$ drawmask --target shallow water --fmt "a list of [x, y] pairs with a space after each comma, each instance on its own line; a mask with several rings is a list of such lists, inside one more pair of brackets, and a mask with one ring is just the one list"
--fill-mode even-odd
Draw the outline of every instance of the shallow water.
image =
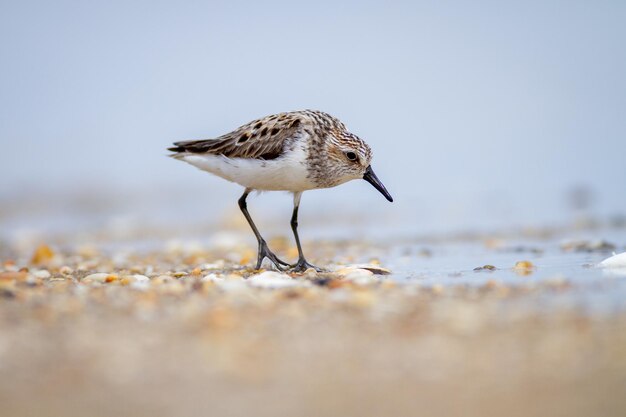
[[[399, 256], [384, 265], [395, 271], [391, 277], [401, 282], [415, 281], [428, 286], [450, 286], [454, 285], [481, 286], [488, 284], [536, 288], [543, 284], [567, 285], [573, 289], [565, 292], [557, 291], [542, 293], [528, 301], [527, 309], [549, 309], [555, 306], [560, 308], [567, 306], [580, 309], [590, 314], [599, 314], [623, 311], [626, 307], [626, 270], [608, 270], [597, 267], [597, 263], [610, 256], [611, 252], [565, 252], [559, 248], [558, 242], [553, 240], [545, 242], [525, 242], [525, 247], [533, 250], [504, 249], [488, 250], [481, 244], [470, 243], [460, 244], [443, 244], [432, 247], [430, 256]], [[531, 269], [515, 269], [515, 263], [522, 260], [529, 261], [535, 266]], [[486, 265], [492, 265], [496, 267], [495, 271], [485, 270], [475, 271], [474, 269]], [[423, 249], [423, 245], [415, 245], [415, 252], [420, 253]]]

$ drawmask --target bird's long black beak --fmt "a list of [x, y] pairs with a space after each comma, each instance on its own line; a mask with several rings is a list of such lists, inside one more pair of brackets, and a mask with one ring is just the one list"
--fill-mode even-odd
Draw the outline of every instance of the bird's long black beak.
[[363, 179], [373, 185], [389, 202], [393, 202], [393, 199], [385, 187], [375, 174], [370, 165], [367, 168], [363, 177]]

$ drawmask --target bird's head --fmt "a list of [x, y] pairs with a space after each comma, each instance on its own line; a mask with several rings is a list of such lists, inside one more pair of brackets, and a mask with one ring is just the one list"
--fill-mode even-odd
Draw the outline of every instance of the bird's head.
[[328, 157], [334, 169], [334, 177], [338, 184], [340, 184], [355, 179], [364, 179], [374, 186], [377, 190], [383, 194], [388, 201], [392, 202], [393, 200], [391, 196], [382, 183], [376, 176], [371, 167], [372, 152], [370, 147], [365, 142], [355, 135], [346, 131], [332, 132], [332, 137], [329, 142], [328, 153]]

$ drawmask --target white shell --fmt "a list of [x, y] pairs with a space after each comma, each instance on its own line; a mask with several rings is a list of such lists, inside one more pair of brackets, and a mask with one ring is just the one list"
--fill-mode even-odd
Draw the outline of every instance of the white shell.
[[80, 281], [84, 283], [97, 282], [105, 282], [107, 277], [111, 275], [110, 273], [94, 273], [84, 277], [84, 278]]
[[626, 252], [622, 252], [624, 253], [617, 254], [610, 257], [599, 263], [598, 266], [604, 268], [626, 268]]

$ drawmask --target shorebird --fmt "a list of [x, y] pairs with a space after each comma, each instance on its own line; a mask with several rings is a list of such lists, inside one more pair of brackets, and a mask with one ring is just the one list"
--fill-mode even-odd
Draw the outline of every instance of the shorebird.
[[[228, 133], [214, 139], [195, 140], [176, 142], [168, 150], [173, 152], [172, 157], [242, 186], [246, 189], [237, 202], [258, 241], [258, 255], [256, 269], [260, 269], [265, 258], [269, 259], [279, 271], [289, 268], [299, 273], [309, 268], [321, 269], [307, 262], [304, 256], [298, 233], [298, 212], [302, 193], [307, 190], [334, 187], [354, 179], [363, 179], [369, 182], [392, 203], [392, 197], [371, 168], [372, 151], [364, 141], [348, 131], [344, 124], [335, 117], [321, 111], [305, 110], [275, 114], [252, 121]], [[292, 265], [279, 259], [269, 248], [248, 212], [246, 200], [250, 192], [255, 191], [287, 191], [293, 193], [293, 208], [291, 224], [298, 252], [298, 261]]]

